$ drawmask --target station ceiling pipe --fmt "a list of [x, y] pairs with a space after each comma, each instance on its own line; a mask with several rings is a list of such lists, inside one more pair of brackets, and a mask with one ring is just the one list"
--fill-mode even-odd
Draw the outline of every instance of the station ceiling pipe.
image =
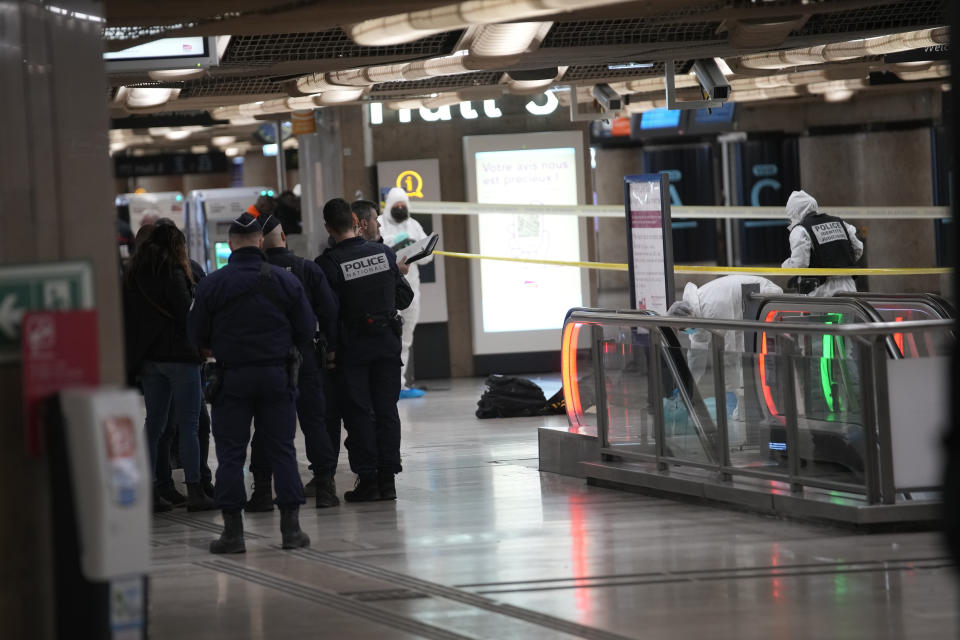
[[476, 25], [488, 25], [501, 22], [534, 19], [554, 14], [630, 2], [635, 0], [469, 0], [428, 9], [396, 14], [364, 21], [346, 26], [345, 31], [357, 44], [365, 46], [380, 46], [407, 43], [438, 33], [461, 29]]
[[875, 37], [776, 52], [770, 52], [739, 57], [739, 65], [751, 69], [777, 69], [795, 66], [849, 60], [874, 55], [880, 55], [946, 44], [950, 43], [950, 31], [948, 27], [934, 28]]

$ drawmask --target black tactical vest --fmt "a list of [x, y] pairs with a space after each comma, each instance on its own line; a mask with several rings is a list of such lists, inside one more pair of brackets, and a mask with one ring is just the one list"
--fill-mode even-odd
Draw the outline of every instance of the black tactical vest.
[[805, 216], [800, 224], [807, 231], [812, 243], [812, 247], [809, 268], [846, 268], [855, 266], [856, 261], [853, 246], [842, 219], [824, 214], [815, 213]]
[[340, 293], [341, 317], [348, 329], [370, 317], [391, 318], [396, 315], [395, 296], [398, 276], [392, 270], [385, 246], [379, 243], [361, 242], [356, 243], [341, 244], [327, 251], [325, 256], [335, 264], [343, 281]]

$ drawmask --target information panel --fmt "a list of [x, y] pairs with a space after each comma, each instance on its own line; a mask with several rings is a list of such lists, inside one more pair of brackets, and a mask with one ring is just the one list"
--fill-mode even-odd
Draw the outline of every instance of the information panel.
[[651, 310], [664, 315], [674, 298], [672, 245], [669, 200], [663, 197], [669, 186], [667, 173], [625, 176], [625, 199], [630, 279], [631, 283], [631, 308], [639, 310]]
[[[559, 344], [559, 332], [568, 309], [583, 305], [587, 289], [585, 273], [577, 267], [481, 260], [472, 266], [473, 287], [474, 354], [555, 351]], [[476, 202], [498, 204], [574, 205], [583, 203], [583, 135], [580, 131], [463, 138], [469, 199]], [[580, 233], [580, 221], [576, 216], [532, 214], [486, 213], [472, 221], [471, 250], [485, 256], [556, 260], [576, 262], [583, 259], [585, 240]]]

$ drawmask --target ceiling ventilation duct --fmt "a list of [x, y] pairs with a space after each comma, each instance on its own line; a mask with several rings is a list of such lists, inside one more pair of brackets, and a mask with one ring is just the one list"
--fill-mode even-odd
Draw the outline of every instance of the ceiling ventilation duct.
[[843, 42], [778, 52], [771, 52], [744, 56], [739, 59], [739, 65], [751, 69], [777, 69], [800, 65], [849, 60], [874, 55], [880, 55], [946, 44], [950, 41], [949, 28], [944, 27], [935, 28]]
[[411, 62], [383, 65], [314, 74], [297, 79], [297, 90], [307, 94], [345, 91], [347, 87], [366, 87], [383, 82], [415, 81], [438, 76], [455, 75], [477, 71], [507, 68], [512, 65], [527, 51], [537, 46], [551, 26], [548, 22], [524, 22], [518, 23], [484, 25], [477, 30], [468, 49], [450, 55]]
[[434, 8], [397, 14], [369, 20], [346, 26], [345, 30], [355, 43], [365, 46], [378, 46], [408, 43], [436, 33], [461, 29], [476, 25], [487, 25], [508, 21], [527, 20], [554, 14], [629, 2], [634, 0], [470, 0]]

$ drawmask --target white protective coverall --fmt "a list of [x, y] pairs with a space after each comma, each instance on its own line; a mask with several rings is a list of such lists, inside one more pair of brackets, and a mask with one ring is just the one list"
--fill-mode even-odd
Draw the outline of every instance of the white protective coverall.
[[[742, 291], [741, 286], [745, 284], [759, 284], [761, 295], [778, 295], [783, 293], [782, 289], [771, 281], [759, 276], [727, 275], [716, 279], [700, 287], [688, 282], [684, 289], [682, 299], [689, 306], [692, 317], [735, 320], [743, 318]], [[705, 372], [707, 364], [711, 359], [711, 333], [700, 328], [691, 335], [691, 344], [687, 359], [694, 381], [699, 382]], [[742, 357], [735, 356], [727, 359], [725, 375], [726, 387], [735, 391], [737, 398], [737, 406], [733, 415], [733, 419], [742, 419], [743, 382]], [[744, 354], [744, 335], [742, 331], [723, 331], [725, 351], [734, 354]], [[729, 365], [733, 364], [732, 376]]]
[[[379, 219], [384, 244], [391, 247], [407, 238], [415, 242], [423, 239], [427, 235], [418, 221], [410, 217], [398, 223], [389, 212], [398, 203], [405, 204], [409, 212], [409, 198], [403, 189], [394, 186], [387, 194], [383, 212]], [[409, 271], [405, 276], [414, 292], [413, 300], [407, 309], [400, 311], [403, 321], [401, 358], [402, 362], [401, 383], [403, 387], [407, 387], [406, 375], [409, 353], [413, 340], [414, 331], [420, 315], [420, 282], [418, 265], [432, 262], [433, 254], [409, 265]]]
[[[786, 205], [786, 214], [789, 220], [791, 256], [782, 263], [782, 268], [806, 268], [810, 266], [812, 242], [808, 233], [800, 223], [804, 217], [818, 211], [818, 202], [803, 190], [792, 192]], [[850, 276], [830, 276], [825, 283], [821, 284], [808, 295], [827, 298], [839, 292], [856, 292], [856, 285]], [[853, 247], [855, 260], [859, 260], [863, 252], [863, 244], [856, 235], [856, 228], [844, 221], [844, 226]]]

